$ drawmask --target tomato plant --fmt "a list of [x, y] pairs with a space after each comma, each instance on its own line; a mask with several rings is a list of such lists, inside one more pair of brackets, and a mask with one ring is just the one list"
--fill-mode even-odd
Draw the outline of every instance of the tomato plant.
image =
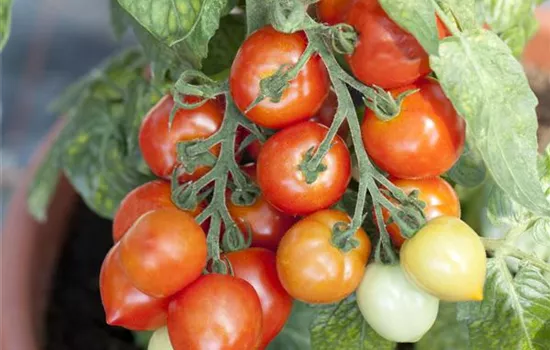
[[169, 306], [168, 325], [169, 336], [174, 350], [201, 349], [222, 349], [249, 350], [257, 349], [262, 332], [262, 311], [260, 301], [253, 287], [247, 282], [239, 278], [220, 274], [211, 274], [202, 276], [189, 286], [174, 297]]
[[399, 265], [383, 265], [374, 263], [368, 265], [363, 279], [357, 290], [357, 302], [362, 314], [373, 329], [386, 339], [398, 342], [412, 343], [417, 341], [431, 328], [437, 317], [439, 306], [439, 300], [435, 297], [420, 289], [408, 280]]
[[263, 319], [263, 323], [261, 340], [259, 348], [264, 349], [269, 343], [281, 330], [285, 324], [290, 314], [292, 306], [292, 299], [282, 286], [277, 275], [275, 253], [262, 248], [250, 248], [244, 250], [230, 253], [226, 255], [232, 267], [235, 276], [244, 280], [251, 284], [258, 295], [261, 303]]
[[157, 297], [167, 297], [174, 294], [198, 278], [206, 264], [207, 251], [205, 233], [190, 215], [178, 209], [159, 209], [145, 214], [133, 225], [120, 242], [120, 251], [121, 261], [128, 276], [134, 285], [143, 292], [149, 295]]
[[335, 210], [323, 210], [310, 215], [298, 222], [284, 235], [277, 252], [277, 271], [282, 284], [292, 297], [310, 303], [331, 303], [339, 301], [349, 295], [356, 289], [362, 278], [367, 260], [370, 254], [371, 246], [369, 238], [362, 229], [357, 230], [352, 237], [357, 243], [351, 250], [344, 252], [332, 243], [334, 226], [340, 223], [349, 223], [350, 219], [345, 213]]
[[370, 110], [366, 111], [361, 128], [364, 145], [369, 155], [378, 166], [391, 175], [400, 178], [422, 178], [440, 175], [451, 168], [458, 159], [463, 150], [465, 137], [465, 122], [457, 113], [437, 82], [431, 79], [427, 79], [411, 86], [393, 91], [394, 95], [409, 89], [418, 89], [418, 91], [404, 98], [399, 115], [388, 121], [381, 120]]
[[317, 167], [312, 170], [308, 169], [309, 162], [320, 145], [327, 133], [328, 129], [320, 124], [312, 122], [303, 122], [278, 132], [265, 143], [260, 153], [257, 164], [257, 171], [258, 183], [266, 200], [277, 208], [286, 213], [303, 215], [328, 207], [338, 201], [343, 194], [350, 180], [351, 172], [350, 154], [345, 144], [341, 138], [336, 136], [328, 151]]
[[119, 250], [119, 245], [115, 245], [106, 256], [102, 265], [100, 276], [100, 289], [102, 302], [105, 311], [107, 323], [114, 326], [119, 326], [134, 330], [153, 330], [166, 324], [169, 300], [165, 298], [155, 298], [145, 294], [133, 286], [128, 277], [127, 277], [120, 261]]

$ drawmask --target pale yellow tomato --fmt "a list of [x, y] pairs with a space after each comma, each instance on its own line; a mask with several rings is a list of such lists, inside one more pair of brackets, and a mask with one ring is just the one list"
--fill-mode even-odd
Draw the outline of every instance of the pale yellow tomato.
[[486, 274], [486, 256], [484, 247], [479, 237], [466, 223], [455, 217], [443, 216], [430, 221], [412, 238], [404, 243], [400, 253], [402, 266], [408, 277], [419, 286], [431, 294], [444, 301], [478, 301], [483, 299], [483, 290]]
[[156, 330], [151, 337], [148, 346], [148, 350], [173, 350], [169, 337], [168, 331], [166, 325]]

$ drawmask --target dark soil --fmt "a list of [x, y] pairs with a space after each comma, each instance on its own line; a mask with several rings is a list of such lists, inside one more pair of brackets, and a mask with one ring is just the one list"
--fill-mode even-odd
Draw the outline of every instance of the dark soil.
[[99, 217], [87, 208], [81, 201], [72, 220], [71, 226], [54, 279], [52, 294], [47, 313], [46, 336], [46, 350], [136, 350], [141, 349], [135, 345], [132, 333], [126, 330], [109, 326], [105, 322], [105, 316], [101, 302], [99, 288], [99, 273], [102, 261], [107, 252], [112, 245], [111, 230], [111, 221], [106, 220]]

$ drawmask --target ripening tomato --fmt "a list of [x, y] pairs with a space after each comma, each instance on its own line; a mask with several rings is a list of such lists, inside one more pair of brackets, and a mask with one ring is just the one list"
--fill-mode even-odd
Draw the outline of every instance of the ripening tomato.
[[324, 23], [330, 25], [334, 25], [345, 21], [348, 9], [351, 7], [353, 0], [320, 0], [317, 4], [317, 14], [319, 19]]
[[[400, 28], [394, 21], [390, 19], [376, 0], [356, 0], [347, 13], [346, 22], [354, 27], [358, 33], [358, 39], [354, 52], [350, 55], [346, 56], [353, 73], [359, 80], [368, 85], [375, 85], [386, 89], [400, 87], [414, 82], [421, 77], [427, 75], [430, 71], [428, 55], [417, 41], [414, 36]], [[438, 29], [441, 37], [446, 35], [445, 26], [437, 19]]]
[[[418, 190], [418, 199], [425, 203], [424, 213], [428, 221], [434, 218], [445, 215], [460, 218], [461, 213], [459, 197], [451, 185], [446, 181], [438, 176], [433, 178], [417, 179], [419, 180], [390, 178], [390, 181], [396, 186], [402, 189], [406, 194], [410, 194], [413, 190]], [[400, 247], [406, 239], [401, 234], [399, 226], [394, 222], [386, 226], [388, 232], [395, 246]], [[384, 221], [386, 222], [390, 219], [389, 211], [383, 208], [383, 213]]]
[[131, 227], [120, 242], [120, 253], [122, 263], [128, 276], [135, 286], [146, 294], [157, 297], [167, 297], [177, 292], [199, 277], [206, 265], [207, 249], [205, 233], [189, 214], [177, 209], [159, 209], [145, 214]]
[[[122, 200], [113, 220], [113, 238], [115, 242], [118, 242], [126, 232], [135, 222], [142, 215], [149, 211], [164, 208], [177, 208], [171, 199], [171, 187], [170, 183], [164, 181], [156, 180], [144, 184], [136, 188], [126, 195], [126, 197]], [[188, 212], [194, 217], [200, 214], [205, 206], [199, 203], [195, 210]]]
[[[169, 129], [169, 117], [174, 104], [172, 96], [166, 94], [149, 112], [142, 122], [139, 134], [139, 144], [144, 159], [154, 174], [165, 179], [169, 179], [173, 170], [177, 164], [177, 154], [176, 147], [178, 142], [205, 139], [212, 135], [220, 128], [223, 117], [223, 112], [217, 102], [213, 100], [209, 100], [199, 107], [189, 110], [180, 108], [176, 113], [172, 125]], [[179, 179], [183, 182], [198, 179], [211, 169], [206, 166], [198, 166], [192, 174], [182, 173]], [[198, 101], [197, 97], [187, 96], [184, 101], [191, 103]], [[215, 146], [209, 151], [216, 155], [219, 155], [219, 146]]]
[[368, 265], [363, 279], [356, 292], [358, 306], [367, 323], [379, 334], [390, 341], [408, 343], [417, 342], [433, 325], [437, 317], [439, 306], [439, 300], [435, 297], [420, 289], [408, 280], [399, 265], [385, 265], [374, 263]]
[[338, 223], [350, 223], [351, 219], [343, 212], [336, 210], [321, 210], [304, 218], [293, 226], [284, 236], [280, 243], [277, 253], [277, 270], [281, 283], [290, 295], [295, 298], [308, 303], [334, 303], [350, 295], [357, 287], [362, 279], [371, 249], [370, 241], [362, 227], [352, 236], [358, 241], [358, 245], [347, 252], [343, 252], [332, 244], [332, 233], [334, 225]]
[[292, 306], [292, 299], [282, 286], [277, 275], [275, 253], [266, 249], [260, 248], [251, 248], [243, 250], [229, 253], [226, 256], [231, 264], [235, 276], [244, 280], [251, 284], [254, 288], [259, 297], [262, 309], [263, 319], [262, 339], [260, 345], [260, 349], [264, 349], [269, 343], [281, 330], [284, 326], [291, 312]]
[[152, 335], [149, 341], [147, 350], [173, 350], [169, 337], [168, 330], [166, 326], [165, 326], [156, 330]]
[[[283, 235], [297, 220], [296, 218], [280, 211], [267, 202], [262, 194], [258, 194], [254, 203], [248, 206], [240, 206], [233, 203], [229, 197], [227, 197], [226, 205], [229, 213], [246, 237], [249, 231], [252, 235], [251, 247], [260, 247], [275, 251]], [[250, 175], [253, 180], [255, 179], [255, 165], [251, 164], [242, 168]]]
[[[231, 94], [238, 108], [244, 112], [260, 93], [260, 81], [274, 74], [280, 69], [297, 63], [307, 46], [307, 38], [303, 32], [288, 34], [277, 32], [272, 26], [266, 26], [256, 31], [247, 38], [239, 50], [232, 64], [229, 81]], [[279, 102], [273, 102], [267, 98], [250, 110], [246, 115], [250, 120], [264, 127], [279, 129], [312, 117], [320, 107], [329, 91], [329, 81], [326, 69], [319, 55], [314, 54], [286, 88]]]
[[247, 282], [239, 278], [220, 274], [208, 274], [201, 277], [174, 297], [169, 306], [168, 325], [169, 336], [174, 350], [197, 350], [201, 349], [216, 350], [250, 350], [257, 349], [261, 338], [262, 326], [262, 312], [260, 300], [253, 287]]
[[441, 216], [430, 221], [410, 239], [403, 244], [400, 254], [401, 260], [401, 265], [411, 280], [426, 291], [442, 300], [454, 302], [474, 300], [478, 301], [483, 299], [483, 290], [486, 274], [486, 255], [484, 247], [478, 235], [465, 223], [455, 217]]
[[153, 330], [166, 324], [169, 300], [165, 298], [154, 298], [143, 293], [134, 287], [129, 279], [126, 275], [120, 261], [118, 245], [115, 245], [109, 252], [105, 258], [102, 265], [100, 275], [100, 290], [102, 302], [105, 311], [107, 323], [114, 326], [119, 326], [133, 330]]
[[465, 134], [465, 122], [456, 112], [452, 104], [444, 94], [438, 82], [432, 79], [425, 79], [411, 86], [392, 91], [394, 95], [409, 89], [418, 89], [420, 90], [404, 98], [399, 115], [388, 121], [381, 121], [370, 109], [366, 110], [361, 129], [363, 142], [370, 157], [381, 169], [398, 178], [422, 178], [438, 176], [450, 169], [460, 156], [464, 148]]
[[258, 183], [266, 200], [283, 212], [294, 215], [304, 215], [330, 206], [339, 200], [344, 193], [350, 180], [351, 174], [351, 164], [349, 150], [342, 139], [336, 135], [329, 150], [320, 163], [326, 168], [319, 172], [317, 177], [312, 183], [308, 183], [304, 172], [301, 166], [306, 164], [308, 156], [312, 156], [327, 134], [329, 128], [317, 123], [306, 121], [280, 131], [270, 138], [263, 146], [257, 162], [257, 171]]

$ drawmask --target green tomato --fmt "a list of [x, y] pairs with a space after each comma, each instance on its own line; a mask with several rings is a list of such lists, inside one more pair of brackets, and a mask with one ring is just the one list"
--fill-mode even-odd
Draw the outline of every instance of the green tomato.
[[409, 281], [399, 265], [385, 265], [374, 263], [368, 265], [363, 279], [356, 292], [358, 306], [367, 323], [379, 334], [390, 341], [401, 342], [416, 342], [432, 327], [438, 314], [439, 300], [435, 297], [425, 292]]
[[169, 338], [168, 330], [166, 326], [165, 326], [156, 330], [153, 334], [149, 342], [148, 350], [173, 350], [173, 348]]

